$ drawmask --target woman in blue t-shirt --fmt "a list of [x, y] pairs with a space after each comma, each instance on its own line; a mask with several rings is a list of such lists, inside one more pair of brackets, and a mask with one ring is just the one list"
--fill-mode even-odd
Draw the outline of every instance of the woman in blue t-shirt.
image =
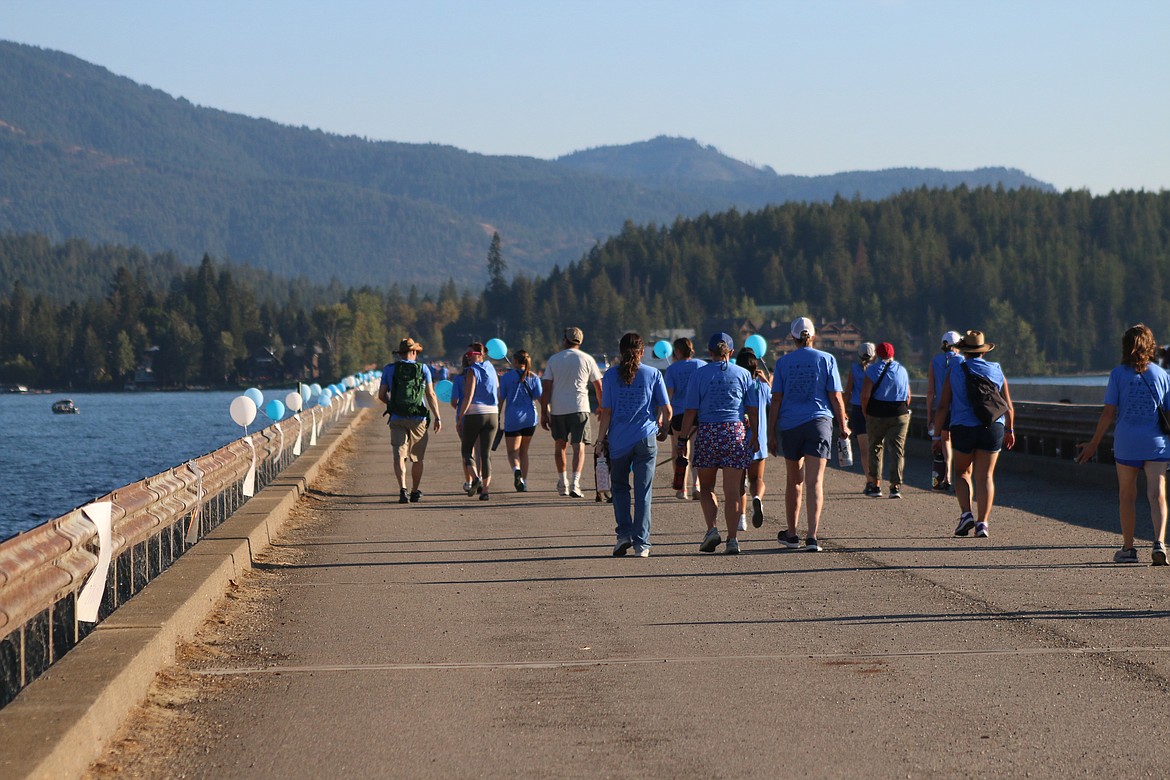
[[[645, 345], [639, 334], [631, 332], [624, 335], [620, 342], [620, 363], [607, 370], [602, 379], [602, 398], [599, 414], [598, 454], [608, 453], [616, 531], [616, 540], [612, 555], [623, 556], [632, 546], [637, 557], [647, 557], [650, 551], [651, 491], [657, 453], [657, 437], [667, 435], [672, 412], [661, 371], [641, 364]], [[629, 481], [633, 473], [633, 492]], [[634, 503], [631, 517], [631, 497]]]
[[1170, 407], [1170, 380], [1165, 370], [1152, 363], [1158, 346], [1149, 328], [1140, 323], [1126, 330], [1122, 340], [1122, 362], [1110, 374], [1105, 394], [1105, 404], [1092, 440], [1079, 445], [1078, 463], [1085, 463], [1093, 457], [1110, 426], [1116, 420], [1113, 449], [1119, 488], [1119, 511], [1124, 546], [1114, 556], [1115, 562], [1136, 563], [1138, 559], [1134, 543], [1136, 520], [1137, 477], [1139, 472], [1145, 472], [1154, 538], [1151, 563], [1156, 566], [1168, 565], [1165, 544], [1167, 509], [1165, 483], [1166, 463], [1170, 461], [1170, 438], [1159, 427], [1159, 414]]
[[[705, 365], [705, 361], [694, 357], [695, 351], [691, 338], [681, 337], [673, 342], [673, 361], [664, 371], [664, 380], [674, 413], [671, 423], [671, 429], [675, 435], [671, 436], [672, 452], [672, 462], [677, 463], [680, 456], [688, 457], [688, 441], [680, 435], [689, 380], [696, 370]], [[688, 489], [695, 500], [699, 499], [699, 489], [696, 472], [689, 468], [690, 483], [687, 479], [688, 473], [676, 478], [681, 479], [681, 483], [675, 485], [676, 497], [684, 500], [688, 498]]]
[[869, 479], [869, 443], [864, 411], [861, 404], [861, 395], [865, 377], [864, 371], [876, 358], [876, 345], [872, 342], [864, 342], [859, 347], [857, 361], [851, 364], [849, 376], [845, 384], [844, 394], [849, 410], [849, 423], [852, 433], [856, 435], [858, 446], [859, 461], [867, 481], [862, 494], [869, 495], [872, 491], [873, 486]]
[[514, 487], [517, 492], [525, 492], [529, 463], [529, 447], [538, 421], [537, 406], [542, 393], [541, 379], [531, 371], [531, 359], [527, 350], [517, 350], [513, 355], [514, 370], [508, 372], [501, 378], [499, 395], [503, 410], [503, 428], [509, 461], [514, 473]]
[[[699, 474], [700, 498], [707, 530], [699, 548], [701, 552], [713, 552], [722, 542], [717, 526], [719, 507], [714, 490], [719, 471], [723, 473], [724, 510], [728, 536], [725, 552], [732, 555], [740, 552], [737, 536], [743, 501], [742, 483], [754, 449], [750, 444], [759, 426], [758, 402], [752, 395], [753, 377], [745, 370], [729, 362], [733, 344], [730, 335], [718, 332], [709, 339], [708, 349], [711, 361], [694, 372], [689, 381], [682, 435], [692, 441], [693, 463]], [[749, 421], [745, 427], [743, 409]]]
[[[966, 537], [973, 529], [977, 538], [989, 537], [989, 519], [995, 496], [994, 471], [999, 453], [1005, 447], [1010, 450], [1015, 442], [1013, 427], [1014, 413], [1007, 381], [998, 363], [986, 361], [984, 356], [995, 348], [995, 344], [986, 342], [982, 331], [967, 331], [957, 345], [964, 358], [963, 362], [953, 367], [943, 388], [934, 420], [934, 427], [941, 440], [931, 443], [937, 453], [949, 439], [954, 453], [955, 493], [962, 512], [953, 535]], [[983, 378], [996, 387], [1006, 404], [1006, 413], [984, 426], [969, 401], [967, 385], [969, 375]], [[978, 496], [978, 517], [972, 511], [972, 496]], [[950, 430], [945, 424], [949, 413]]]
[[[748, 447], [752, 450], [747, 470], [748, 485], [752, 499], [752, 523], [755, 528], [761, 527], [764, 519], [762, 499], [765, 493], [764, 473], [768, 451], [767, 425], [758, 425], [754, 430], [754, 436]], [[757, 411], [760, 420], [766, 419], [771, 392], [771, 379], [751, 348], [744, 347], [736, 356], [736, 365], [749, 372], [752, 376], [753, 386], [749, 394], [755, 396]], [[739, 530], [746, 530], [746, 498], [741, 508]], [[747, 406], [745, 402], [742, 412], [747, 421]]]
[[490, 447], [498, 424], [498, 376], [493, 365], [484, 362], [484, 346], [480, 343], [472, 343], [466, 355], [472, 359], [464, 374], [463, 396], [457, 418], [457, 427], [462, 443], [461, 455], [465, 464], [473, 463], [478, 466], [479, 477], [472, 479], [472, 483], [467, 492], [469, 496], [479, 493], [479, 500], [488, 501], [491, 478]]

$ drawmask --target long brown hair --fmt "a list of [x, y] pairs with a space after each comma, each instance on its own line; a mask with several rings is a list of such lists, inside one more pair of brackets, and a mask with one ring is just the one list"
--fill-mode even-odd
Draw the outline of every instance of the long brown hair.
[[680, 337], [673, 342], [673, 348], [675, 353], [683, 360], [691, 358], [696, 353], [693, 344], [690, 338]]
[[1141, 322], [1130, 327], [1124, 334], [1122, 338], [1122, 363], [1131, 366], [1139, 373], [1143, 372], [1156, 353], [1157, 345], [1151, 330]]
[[521, 349], [515, 351], [513, 355], [513, 362], [517, 370], [523, 369], [521, 375], [521, 382], [526, 382], [531, 374], [531, 361], [529, 353], [525, 350]]
[[758, 359], [752, 349], [748, 347], [743, 347], [735, 357], [736, 365], [746, 370], [756, 379], [762, 378], [763, 373], [760, 369]]
[[621, 339], [619, 347], [621, 353], [619, 369], [619, 375], [625, 384], [631, 384], [639, 369], [644, 348], [643, 338], [637, 332], [627, 332]]

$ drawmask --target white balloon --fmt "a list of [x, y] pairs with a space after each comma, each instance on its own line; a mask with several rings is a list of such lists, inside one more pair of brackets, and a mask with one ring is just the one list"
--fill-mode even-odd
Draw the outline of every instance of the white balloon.
[[287, 394], [285, 401], [285, 405], [290, 411], [297, 412], [301, 410], [303, 405], [303, 400], [301, 394], [295, 391]]
[[242, 395], [232, 400], [230, 407], [230, 414], [233, 421], [240, 426], [245, 427], [249, 425], [255, 420], [257, 413], [257, 407], [254, 401], [247, 396]]

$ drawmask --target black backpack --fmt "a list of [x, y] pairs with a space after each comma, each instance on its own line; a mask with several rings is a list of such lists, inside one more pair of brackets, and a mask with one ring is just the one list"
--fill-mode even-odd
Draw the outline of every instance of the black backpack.
[[966, 385], [968, 402], [977, 418], [984, 427], [988, 427], [1006, 413], [1009, 407], [1000, 390], [993, 382], [982, 376], [972, 372], [964, 361], [960, 364], [966, 378]]
[[426, 378], [422, 364], [406, 361], [395, 362], [389, 395], [388, 410], [391, 414], [401, 417], [420, 418], [428, 417], [428, 410], [425, 401]]

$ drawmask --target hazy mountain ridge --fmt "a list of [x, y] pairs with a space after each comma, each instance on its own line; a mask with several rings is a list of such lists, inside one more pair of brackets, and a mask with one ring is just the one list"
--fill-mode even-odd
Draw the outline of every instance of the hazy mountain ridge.
[[[669, 224], [678, 217], [784, 200], [829, 200], [838, 192], [878, 198], [907, 187], [977, 185], [986, 181], [962, 172], [917, 171], [905, 178], [886, 172], [791, 178], [753, 167], [689, 140], [660, 138], [638, 144], [574, 153], [555, 161], [482, 155], [436, 144], [408, 144], [337, 135], [197, 106], [64, 53], [0, 41], [0, 147], [5, 175], [0, 181], [0, 230], [43, 233], [54, 240], [77, 237], [96, 242], [135, 245], [150, 253], [171, 251], [192, 264], [206, 252], [281, 273], [355, 284], [416, 283], [432, 287], [449, 277], [473, 287], [483, 282], [490, 229], [500, 230], [510, 270], [538, 274], [577, 258], [627, 222]], [[1011, 186], [1048, 187], [1031, 179]]]

